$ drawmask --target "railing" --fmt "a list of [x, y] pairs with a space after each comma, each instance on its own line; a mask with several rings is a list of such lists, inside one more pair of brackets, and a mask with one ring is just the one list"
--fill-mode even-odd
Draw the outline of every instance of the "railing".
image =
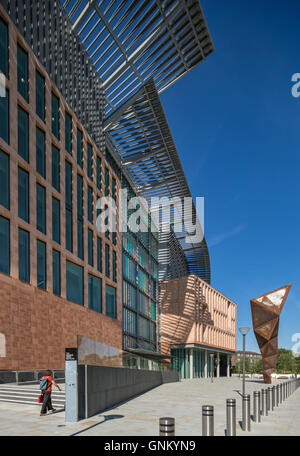
[[[32, 370], [0, 371], [0, 384], [11, 383], [15, 383], [19, 385], [24, 384], [38, 384], [40, 378], [44, 375], [44, 371], [49, 369], [43, 369], [45, 370], [40, 369], [41, 370]], [[64, 382], [65, 378], [65, 374], [64, 370], [60, 369], [50, 369], [53, 373], [53, 377], [56, 382]]]

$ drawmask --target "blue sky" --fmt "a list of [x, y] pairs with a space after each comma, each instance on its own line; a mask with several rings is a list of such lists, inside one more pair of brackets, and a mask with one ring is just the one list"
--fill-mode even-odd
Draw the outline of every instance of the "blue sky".
[[[300, 332], [300, 237], [300, 99], [292, 96], [292, 75], [300, 72], [300, 4], [295, 0], [286, 1], [282, 0], [202, 0], [202, 5], [216, 50], [204, 62], [163, 93], [161, 97], [173, 136], [193, 195], [205, 197], [205, 233], [210, 251], [212, 278], [212, 285], [238, 304], [238, 326], [248, 326], [252, 329], [247, 338], [247, 349], [259, 351], [252, 328], [250, 299], [289, 283], [293, 285], [281, 315], [279, 331], [279, 346], [292, 349], [292, 335]], [[242, 348], [242, 340], [238, 334], [238, 349]]]

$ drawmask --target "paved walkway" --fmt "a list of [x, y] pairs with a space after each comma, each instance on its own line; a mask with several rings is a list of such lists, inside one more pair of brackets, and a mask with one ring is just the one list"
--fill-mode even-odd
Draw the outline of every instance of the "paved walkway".
[[[18, 404], [0, 403], [0, 436], [46, 436], [50, 435], [107, 436], [158, 436], [158, 418], [164, 416], [173, 416], [176, 420], [176, 436], [200, 436], [202, 432], [202, 420], [201, 411], [202, 405], [213, 405], [215, 410], [215, 435], [224, 436], [226, 425], [226, 398], [237, 398], [237, 435], [277, 435], [284, 436], [291, 435], [300, 436], [300, 388], [278, 407], [266, 417], [262, 417], [262, 422], [258, 424], [251, 422], [252, 428], [250, 434], [242, 431], [239, 424], [241, 420], [241, 395], [242, 381], [238, 378], [215, 379], [213, 384], [207, 379], [184, 380], [179, 383], [166, 384], [152, 390], [147, 393], [87, 420], [76, 423], [65, 423], [65, 416], [64, 411], [43, 417], [39, 417], [39, 407]], [[252, 395], [253, 391], [262, 389], [265, 385], [259, 380], [246, 380], [246, 392]]]

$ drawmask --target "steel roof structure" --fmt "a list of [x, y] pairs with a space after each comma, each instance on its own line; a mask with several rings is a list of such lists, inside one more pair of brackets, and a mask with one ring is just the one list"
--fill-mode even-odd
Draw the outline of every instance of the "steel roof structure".
[[[200, 276], [210, 284], [210, 266], [208, 250], [205, 239], [201, 237], [198, 242], [193, 241], [189, 235], [193, 230], [192, 224], [197, 222], [198, 232], [202, 234], [202, 230], [182, 166], [161, 102], [154, 80], [150, 80], [139, 92], [139, 96], [133, 101], [129, 101], [126, 108], [122, 107], [104, 121], [104, 130], [109, 131], [109, 135], [121, 156], [122, 164], [133, 177], [138, 194], [143, 195], [151, 204], [151, 198], [177, 198], [186, 198], [184, 210], [190, 209], [191, 217], [187, 219], [182, 212], [176, 216], [176, 207], [171, 207], [174, 213], [173, 224], [173, 229], [187, 260], [190, 273]], [[181, 231], [177, 232], [177, 224], [182, 221]]]
[[[110, 149], [119, 154], [121, 165], [126, 175], [130, 175], [136, 191], [150, 200], [150, 197], [191, 198], [191, 193], [180, 160], [160, 99], [159, 94], [205, 59], [214, 49], [199, 0], [61, 0], [72, 24], [72, 30], [79, 35], [101, 78], [105, 92], [106, 102], [106, 118], [102, 126], [106, 134], [106, 142]], [[210, 283], [210, 267], [209, 254], [205, 238], [198, 242], [187, 242], [191, 223], [195, 222], [201, 231], [201, 226], [192, 201], [192, 219], [185, 222], [183, 232], [175, 235], [184, 251], [190, 274], [195, 274]]]
[[77, 32], [90, 56], [102, 80], [106, 94], [107, 115], [119, 107], [147, 81], [153, 78], [159, 93], [160, 93], [201, 62], [212, 52], [214, 48], [199, 0], [61, 0], [71, 21], [73, 31]]

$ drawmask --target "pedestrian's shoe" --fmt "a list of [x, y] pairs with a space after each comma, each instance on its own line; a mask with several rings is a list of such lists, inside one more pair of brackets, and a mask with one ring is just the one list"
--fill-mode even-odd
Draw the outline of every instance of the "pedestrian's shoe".
[[40, 416], [46, 416], [48, 414], [44, 413], [40, 413]]

